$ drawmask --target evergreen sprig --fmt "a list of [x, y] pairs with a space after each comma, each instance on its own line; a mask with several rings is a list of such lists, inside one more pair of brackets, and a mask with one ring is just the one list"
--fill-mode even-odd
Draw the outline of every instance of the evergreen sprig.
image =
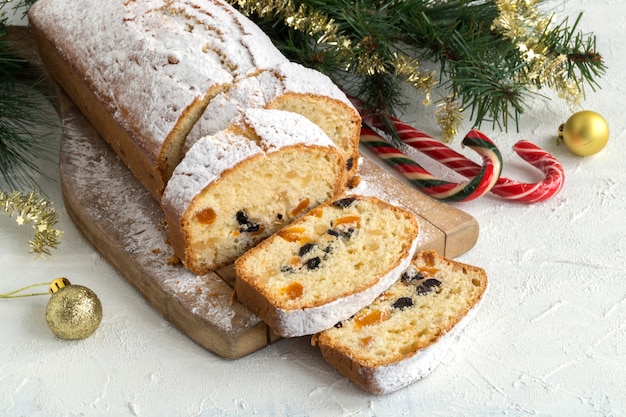
[[[58, 121], [44, 109], [41, 97], [42, 85], [45, 81], [42, 75], [17, 54], [14, 47], [16, 40], [8, 37], [8, 30], [5, 17], [0, 22], [0, 184], [4, 183], [11, 189], [41, 189], [34, 174], [43, 175], [39, 163], [50, 159], [50, 155], [54, 147], [49, 135], [42, 127], [58, 126]], [[9, 3], [2, 3], [0, 10]]]
[[[552, 16], [545, 16], [537, 10], [542, 0], [518, 1], [452, 0], [444, 1], [422, 0], [387, 1], [377, 0], [229, 0], [241, 11], [256, 21], [289, 58], [327, 74], [347, 91], [363, 102], [366, 109], [385, 119], [398, 115], [406, 103], [398, 86], [407, 79], [406, 70], [400, 71], [398, 57], [415, 60], [414, 73], [423, 72], [423, 62], [433, 62], [439, 69], [437, 90], [440, 98], [457, 100], [469, 112], [475, 128], [487, 121], [507, 130], [510, 121], [518, 122], [529, 98], [541, 94], [538, 89], [545, 87], [556, 90], [560, 96], [572, 104], [579, 100], [587, 84], [594, 90], [598, 85], [596, 78], [604, 74], [605, 68], [601, 55], [595, 49], [595, 36], [582, 34], [577, 28], [581, 16], [570, 26], [568, 20], [552, 26]], [[410, 84], [425, 93], [428, 105], [430, 87], [428, 77], [425, 72], [421, 80]]]

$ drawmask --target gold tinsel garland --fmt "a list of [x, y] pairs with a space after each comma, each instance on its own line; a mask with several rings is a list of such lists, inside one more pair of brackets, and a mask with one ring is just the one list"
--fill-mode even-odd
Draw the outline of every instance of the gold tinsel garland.
[[35, 252], [42, 255], [50, 255], [50, 248], [57, 248], [62, 232], [53, 227], [58, 222], [57, 213], [50, 202], [45, 199], [38, 196], [36, 192], [32, 191], [26, 194], [18, 191], [8, 194], [0, 190], [0, 209], [6, 213], [12, 218], [15, 214], [15, 219], [19, 226], [27, 223], [31, 223], [35, 231], [35, 235], [33, 240], [29, 241], [31, 252]]
[[548, 48], [542, 41], [542, 36], [550, 27], [554, 16], [545, 17], [538, 10], [538, 6], [541, 0], [497, 0], [496, 4], [500, 14], [494, 21], [492, 27], [514, 42], [522, 60], [526, 62], [528, 66], [518, 75], [518, 81], [540, 85], [546, 85], [554, 89], [557, 93], [559, 98], [563, 99], [573, 107], [579, 104], [582, 97], [582, 87], [579, 80], [568, 76], [567, 57], [562, 54], [550, 53]]

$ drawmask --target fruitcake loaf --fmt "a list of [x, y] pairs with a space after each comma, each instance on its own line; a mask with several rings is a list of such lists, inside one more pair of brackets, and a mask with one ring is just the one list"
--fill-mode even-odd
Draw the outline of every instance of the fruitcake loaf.
[[[62, 0], [40, 0], [30, 8], [29, 18], [41, 57], [49, 73], [62, 87], [140, 181], [158, 201], [172, 172], [182, 158], [185, 138], [215, 96], [226, 91], [239, 80], [282, 65], [288, 62], [261, 30], [227, 3], [219, 0], [80, 0], [69, 2]], [[354, 125], [355, 109], [345, 106], [337, 119], [345, 118], [345, 126]], [[312, 100], [322, 97], [310, 95]]]
[[183, 160], [175, 170], [163, 194], [162, 205], [166, 218], [172, 246], [184, 265], [193, 272], [201, 275], [232, 263], [243, 252], [315, 206], [342, 193], [345, 186], [345, 161], [336, 147], [319, 127], [299, 114], [278, 110], [248, 109], [225, 130], [199, 140], [186, 154]]
[[442, 359], [455, 337], [473, 316], [487, 288], [487, 275], [483, 269], [440, 257], [435, 251], [425, 251], [417, 254], [399, 281], [382, 294], [370, 305], [362, 309], [349, 319], [338, 322], [335, 326], [313, 337], [313, 343], [318, 345], [325, 359], [340, 372], [362, 388], [376, 394], [388, 393], [404, 387], [428, 375]]
[[359, 154], [358, 147], [361, 123], [360, 116], [345, 94], [326, 76], [316, 71], [291, 62], [287, 62], [270, 69], [262, 71], [255, 75], [237, 80], [228, 90], [221, 93], [212, 100], [186, 139], [185, 148], [189, 148], [202, 136], [213, 134], [226, 128], [232, 119], [248, 108], [268, 108], [295, 112], [304, 116], [321, 127], [342, 153], [346, 162], [346, 169], [349, 179], [357, 173]]
[[235, 263], [236, 276], [235, 287], [236, 298], [266, 322], [279, 336], [292, 337], [317, 333], [351, 316], [368, 304], [395, 282], [408, 266], [415, 251], [418, 233], [418, 225], [413, 213], [373, 197], [353, 195], [330, 201], [311, 211], [244, 254]]

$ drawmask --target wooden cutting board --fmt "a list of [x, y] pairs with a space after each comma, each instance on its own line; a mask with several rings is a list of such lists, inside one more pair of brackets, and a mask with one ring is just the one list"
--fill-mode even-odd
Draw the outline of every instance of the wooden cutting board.
[[[171, 264], [173, 252], [167, 241], [164, 217], [158, 204], [130, 172], [84, 114], [55, 82], [62, 84], [67, 78], [60, 67], [43, 67], [27, 31], [22, 31], [20, 51], [28, 60], [48, 75], [56, 92], [56, 105], [64, 127], [60, 155], [60, 179], [66, 211], [86, 238], [102, 255], [158, 312], [190, 338], [213, 353], [231, 359], [242, 357], [279, 340], [263, 322], [239, 303], [232, 301], [233, 269], [229, 268], [203, 276], [193, 274], [181, 266]], [[381, 197], [405, 206], [414, 211], [418, 216], [420, 227], [419, 249], [433, 249], [448, 257], [456, 257], [473, 247], [478, 238], [479, 226], [473, 217], [454, 207], [437, 201], [421, 193], [384, 170], [369, 158], [363, 157], [360, 174], [368, 189]]]

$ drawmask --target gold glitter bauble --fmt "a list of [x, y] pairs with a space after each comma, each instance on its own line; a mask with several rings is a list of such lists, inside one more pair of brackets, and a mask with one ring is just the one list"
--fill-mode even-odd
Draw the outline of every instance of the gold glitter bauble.
[[586, 110], [578, 112], [574, 114], [563, 124], [559, 128], [559, 139], [562, 139], [570, 151], [581, 156], [587, 156], [595, 154], [601, 151], [605, 146], [608, 141], [609, 135], [608, 125], [605, 119], [599, 114], [595, 112]]
[[55, 335], [62, 339], [72, 340], [83, 339], [88, 337], [93, 334], [100, 324], [102, 317], [102, 308], [101, 303], [95, 293], [88, 288], [78, 285], [68, 285], [59, 289], [53, 293], [46, 307], [46, 320], [49, 327]]

